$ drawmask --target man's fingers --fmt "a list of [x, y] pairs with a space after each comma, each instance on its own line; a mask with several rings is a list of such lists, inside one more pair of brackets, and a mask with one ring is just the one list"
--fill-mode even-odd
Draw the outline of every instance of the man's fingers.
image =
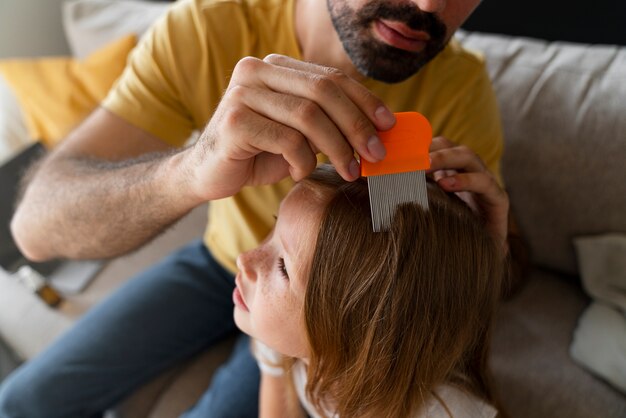
[[249, 57], [240, 60], [234, 69], [229, 87], [224, 96], [223, 103], [228, 103], [228, 108], [237, 109], [244, 106], [261, 117], [299, 132], [303, 136], [297, 138], [288, 130], [291, 141], [278, 140], [270, 135], [265, 139], [261, 133], [251, 139], [248, 145], [264, 151], [277, 153], [276, 146], [290, 147], [279, 151], [290, 164], [297, 177], [301, 176], [300, 166], [306, 171], [307, 164], [303, 164], [305, 151], [314, 153], [318, 151], [325, 153], [344, 179], [353, 180], [359, 177], [359, 165], [354, 156], [354, 151], [358, 152], [363, 159], [375, 162], [385, 158], [386, 151], [375, 129], [390, 129], [395, 122], [395, 118], [378, 98], [361, 85], [338, 70], [303, 62], [279, 55], [269, 55], [265, 60]]
[[[385, 156], [384, 146], [376, 144], [377, 133], [371, 121], [360, 110], [337, 84], [330, 78], [289, 68], [275, 67], [258, 70], [257, 75], [265, 84], [271, 90], [285, 94], [307, 99], [317, 104], [323, 111], [326, 117], [335, 125], [344, 137], [343, 141], [349, 143], [365, 160], [378, 161]], [[334, 162], [339, 156], [331, 154], [327, 156]], [[309, 138], [318, 146], [317, 138]]]
[[[314, 102], [302, 98], [254, 88], [239, 86], [227, 93], [229, 100], [245, 104], [250, 109], [271, 121], [274, 121], [300, 132], [306, 140], [285, 144], [287, 146], [304, 147], [308, 153], [322, 152], [329, 156], [340, 174], [348, 181], [356, 179], [359, 175], [358, 164], [355, 159], [351, 148], [337, 128], [326, 116], [322, 109]], [[280, 139], [275, 140], [270, 137], [263, 139], [260, 135], [255, 141], [265, 140], [280, 143]], [[271, 144], [267, 144], [265, 151], [275, 147]], [[295, 154], [298, 150], [292, 150]], [[294, 178], [298, 180], [302, 177]]]
[[[298, 175], [282, 155], [271, 154], [266, 152], [260, 154], [255, 157], [255, 162], [249, 182], [250, 185], [263, 185], [276, 183], [288, 176]], [[272, 167], [272, 171], [268, 171], [267, 167]]]
[[289, 172], [295, 181], [301, 180], [313, 171], [317, 164], [317, 159], [303, 135], [298, 131], [264, 118], [266, 125], [266, 129], [250, 141], [250, 144], [255, 146], [258, 150], [264, 152], [282, 156], [289, 166]]
[[[386, 108], [378, 98], [358, 83], [337, 70], [301, 62], [283, 56], [273, 55], [266, 58], [267, 67], [259, 66], [255, 72], [256, 76], [269, 89], [289, 95], [293, 95], [313, 101], [318, 104], [328, 117], [338, 128], [347, 141], [364, 159], [375, 162], [383, 159], [386, 154], [385, 149], [377, 134], [376, 128], [380, 126], [389, 129], [395, 122], [395, 117]], [[333, 154], [328, 156], [333, 160]]]
[[232, 107], [224, 117], [220, 134], [225, 137], [236, 138], [236, 141], [224, 145], [229, 150], [229, 158], [242, 161], [265, 152], [282, 156], [289, 165], [289, 172], [293, 174], [296, 180], [303, 178], [315, 169], [317, 162], [315, 154], [309, 145], [307, 140], [299, 131], [264, 117], [250, 109], [242, 106]]
[[447, 148], [451, 148], [456, 146], [457, 144], [454, 143], [443, 136], [433, 137], [429, 151], [432, 152]]
[[456, 146], [449, 148], [444, 148], [430, 153], [431, 163], [431, 167], [427, 172], [431, 173], [443, 169], [452, 169], [460, 171], [475, 172], [481, 172], [486, 171], [486, 168], [481, 160], [472, 150], [465, 146]]
[[390, 129], [395, 125], [395, 117], [391, 111], [386, 107], [382, 101], [360, 83], [336, 69], [331, 67], [327, 67], [312, 63], [297, 60], [287, 56], [276, 54], [270, 54], [263, 60], [274, 65], [286, 67], [305, 72], [309, 72], [328, 77], [340, 86], [346, 94], [360, 109], [371, 121], [377, 130], [384, 131]]
[[457, 146], [443, 137], [435, 137], [432, 142], [430, 150], [431, 167], [428, 171], [442, 189], [455, 193], [471, 207], [473, 211], [483, 217], [486, 227], [490, 233], [502, 246], [505, 252], [507, 247], [506, 242], [509, 204], [508, 195], [499, 185], [492, 173], [487, 169], [481, 159], [471, 150], [465, 146]]
[[447, 191], [467, 191], [481, 195], [481, 200], [485, 203], [491, 206], [501, 206], [504, 201], [508, 204], [508, 198], [506, 193], [502, 190], [493, 176], [487, 172], [483, 173], [458, 173], [451, 176], [441, 178], [437, 183]]
[[456, 170], [439, 170], [432, 173], [433, 179], [437, 182], [441, 179], [443, 178], [452, 176], [458, 173]]
[[505, 191], [501, 189], [493, 175], [487, 172], [480, 173], [459, 173], [449, 177], [445, 177], [437, 181], [440, 187], [449, 192], [455, 192], [458, 194], [469, 192], [481, 197], [478, 199], [469, 199], [469, 203], [473, 210], [477, 210], [473, 203], [477, 204], [485, 218], [487, 227], [500, 243], [505, 243], [507, 232], [509, 204], [508, 196]]

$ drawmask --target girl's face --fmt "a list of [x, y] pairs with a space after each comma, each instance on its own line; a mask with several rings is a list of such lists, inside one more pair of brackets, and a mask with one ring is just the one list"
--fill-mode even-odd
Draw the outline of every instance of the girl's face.
[[304, 326], [303, 313], [304, 297], [319, 225], [323, 209], [323, 205], [318, 197], [305, 186], [297, 184], [283, 201], [279, 209], [276, 226], [265, 241], [257, 248], [242, 254], [237, 259], [238, 272], [233, 297], [235, 303], [234, 318], [237, 325], [241, 330], [286, 356], [308, 359], [308, 346]]

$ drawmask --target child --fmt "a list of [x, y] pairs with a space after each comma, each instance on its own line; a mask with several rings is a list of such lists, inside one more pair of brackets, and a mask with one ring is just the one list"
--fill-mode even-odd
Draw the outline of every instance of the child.
[[302, 407], [310, 417], [372, 418], [463, 417], [495, 417], [497, 412], [486, 374], [491, 321], [499, 299], [504, 258], [478, 219], [461, 200], [444, 192], [434, 183], [428, 183], [429, 211], [410, 204], [399, 207], [389, 232], [372, 233], [367, 185], [364, 179], [351, 183], [345, 182], [328, 166], [323, 166], [295, 186], [281, 205], [274, 230], [259, 247], [239, 256], [235, 292], [235, 321], [240, 329], [257, 340], [254, 349], [261, 370], [260, 417], [304, 417]]

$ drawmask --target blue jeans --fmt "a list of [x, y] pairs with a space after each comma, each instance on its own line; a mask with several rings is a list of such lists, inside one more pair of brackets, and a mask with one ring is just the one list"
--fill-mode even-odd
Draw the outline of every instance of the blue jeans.
[[[106, 300], [90, 311], [44, 352], [15, 371], [0, 387], [0, 418], [14, 418], [97, 417], [162, 371], [204, 350], [229, 335], [238, 332], [233, 319], [232, 293], [234, 288], [234, 277], [214, 260], [201, 241], [196, 241], [174, 253], [157, 265], [129, 281]], [[250, 353], [246, 336], [241, 336], [230, 359], [216, 374], [210, 387], [196, 406], [185, 414], [185, 418], [206, 417], [252, 418], [258, 416], [258, 396], [259, 372], [255, 361]]]

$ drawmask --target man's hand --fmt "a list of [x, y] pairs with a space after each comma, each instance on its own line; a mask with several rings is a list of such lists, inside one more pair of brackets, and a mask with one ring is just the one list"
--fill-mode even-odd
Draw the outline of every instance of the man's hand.
[[435, 181], [446, 191], [455, 192], [476, 212], [483, 218], [488, 231], [501, 246], [506, 254], [508, 250], [507, 238], [508, 230], [509, 198], [507, 194], [499, 185], [495, 177], [486, 167], [480, 158], [466, 146], [457, 146], [442, 136], [433, 139], [430, 151], [431, 163], [431, 168], [428, 172], [433, 174]]
[[299, 61], [281, 55], [270, 55], [263, 60], [247, 57], [237, 63], [229, 85], [220, 103], [196, 145], [191, 150], [192, 187], [202, 200], [211, 200], [233, 195], [244, 186], [274, 183], [290, 175], [295, 180], [300, 180], [316, 168], [316, 152], [325, 153], [344, 179], [351, 181], [359, 177], [359, 166], [354, 156], [354, 150], [364, 159], [375, 162], [385, 157], [385, 150], [375, 130], [389, 130], [395, 123], [395, 118], [382, 102], [359, 83], [338, 70]]

